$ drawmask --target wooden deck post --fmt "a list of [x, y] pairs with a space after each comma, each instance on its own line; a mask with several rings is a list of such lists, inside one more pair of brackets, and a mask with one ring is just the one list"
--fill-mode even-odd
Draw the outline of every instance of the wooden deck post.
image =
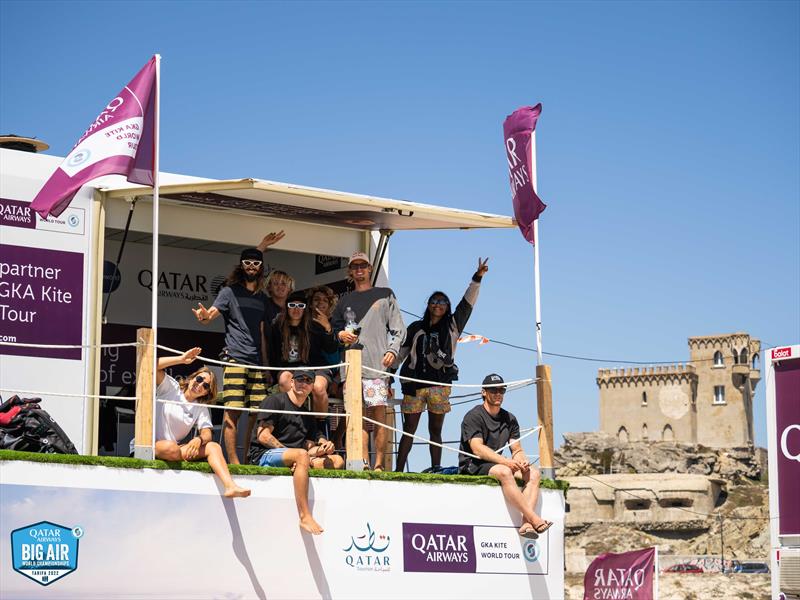
[[154, 459], [153, 420], [153, 404], [152, 400], [153, 390], [153, 330], [149, 328], [138, 328], [136, 336], [137, 341], [136, 380], [135, 446], [134, 451], [135, 458], [150, 460]]
[[555, 471], [553, 459], [554, 445], [553, 429], [551, 369], [549, 365], [540, 364], [536, 366], [538, 423], [542, 428], [539, 433], [539, 456], [540, 470], [543, 478], [555, 479]]
[[345, 411], [348, 415], [346, 422], [347, 426], [345, 439], [346, 455], [346, 469], [353, 471], [362, 471], [364, 467], [364, 461], [362, 441], [362, 429], [363, 425], [362, 412], [362, 353], [360, 349], [348, 349], [345, 353], [345, 359], [347, 363], [344, 399], [345, 405]]

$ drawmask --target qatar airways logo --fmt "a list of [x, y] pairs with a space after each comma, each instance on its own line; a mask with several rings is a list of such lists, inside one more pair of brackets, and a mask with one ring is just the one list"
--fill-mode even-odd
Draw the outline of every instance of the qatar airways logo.
[[[793, 424], [786, 427], [783, 431], [780, 438], [780, 444], [781, 452], [786, 459], [795, 461], [800, 463], [800, 424]], [[794, 447], [798, 450], [793, 454], [789, 448], [789, 437], [791, 432], [794, 432], [793, 438], [795, 441]]]
[[118, 96], [111, 101], [97, 117], [94, 122], [90, 125], [81, 138], [76, 144], [76, 147], [89, 135], [106, 124], [109, 121], [113, 118], [115, 112], [124, 104], [124, 100], [122, 97]]

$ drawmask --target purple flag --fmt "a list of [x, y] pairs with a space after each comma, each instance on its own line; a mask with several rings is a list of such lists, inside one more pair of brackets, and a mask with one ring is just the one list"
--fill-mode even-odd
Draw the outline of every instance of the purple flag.
[[654, 596], [653, 582], [654, 570], [655, 548], [646, 549], [616, 554], [612, 553], [605, 553], [594, 559], [587, 569], [584, 579], [584, 600], [593, 600], [597, 598], [624, 598], [634, 600], [653, 600]]
[[540, 214], [546, 207], [534, 190], [532, 179], [533, 158], [532, 153], [532, 135], [542, 108], [541, 103], [533, 107], [521, 107], [507, 117], [503, 124], [505, 144], [509, 169], [509, 175], [515, 218], [524, 238], [532, 244], [535, 244], [533, 228], [533, 224]]
[[[777, 450], [779, 529], [779, 535], [800, 535], [800, 459], [800, 360], [783, 360], [775, 365], [775, 415]], [[783, 357], [791, 357], [791, 347], [772, 349], [772, 361]]]
[[67, 208], [78, 190], [90, 180], [108, 174], [119, 174], [127, 176], [129, 182], [152, 186], [154, 179], [156, 95], [157, 84], [155, 55], [118, 95], [110, 101], [78, 141], [72, 150], [39, 192], [31, 204], [32, 208], [45, 219], [49, 215], [58, 216]]

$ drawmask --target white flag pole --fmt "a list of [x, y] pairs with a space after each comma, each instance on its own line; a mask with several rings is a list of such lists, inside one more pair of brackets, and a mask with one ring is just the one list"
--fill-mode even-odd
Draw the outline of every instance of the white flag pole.
[[159, 243], [159, 175], [160, 167], [159, 163], [160, 131], [160, 64], [161, 58], [160, 54], [156, 54], [155, 72], [156, 82], [154, 137], [153, 182], [152, 248], [152, 264], [151, 315], [151, 322], [153, 346], [152, 420], [152, 437], [151, 458], [155, 459], [155, 447], [156, 441], [155, 437], [157, 414], [156, 386], [157, 374], [157, 351], [158, 337], [157, 333], [158, 319]]
[[659, 562], [659, 554], [658, 545], [655, 548], [655, 554], [654, 567], [655, 571], [653, 596], [654, 600], [659, 600], [659, 577], [660, 573]]
[[[538, 227], [538, 218], [533, 222], [534, 240], [533, 248], [534, 252], [535, 318], [537, 351], [537, 365], [543, 365], [541, 308], [540, 287], [539, 254], [539, 249], [540, 241]], [[538, 190], [537, 178], [536, 155], [536, 133], [534, 129], [531, 138], [531, 178], [534, 191]]]

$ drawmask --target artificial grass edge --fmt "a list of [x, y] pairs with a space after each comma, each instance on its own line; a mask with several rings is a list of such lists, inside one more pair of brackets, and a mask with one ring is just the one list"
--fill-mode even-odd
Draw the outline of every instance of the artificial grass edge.
[[[89, 456], [66, 454], [46, 454], [5, 450], [0, 450], [0, 461], [23, 461], [43, 463], [130, 469], [182, 470], [209, 473], [213, 472], [207, 462], [168, 462], [161, 460], [145, 460], [133, 458], [105, 456]], [[362, 479], [419, 483], [446, 483], [472, 485], [488, 485], [497, 486], [498, 482], [490, 477], [462, 475], [449, 475], [422, 473], [405, 473], [366, 471], [359, 472], [340, 470], [319, 470], [311, 469], [310, 475], [317, 478]], [[265, 476], [289, 476], [292, 472], [287, 468], [263, 467], [252, 465], [228, 465], [232, 475]], [[569, 485], [567, 481], [542, 479], [539, 488], [566, 491]]]

